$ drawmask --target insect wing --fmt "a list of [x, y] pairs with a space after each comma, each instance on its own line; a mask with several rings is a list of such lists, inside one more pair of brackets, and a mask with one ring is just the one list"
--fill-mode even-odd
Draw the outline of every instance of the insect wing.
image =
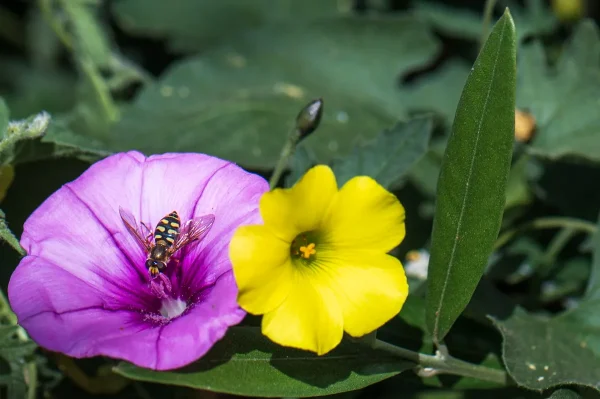
[[173, 253], [186, 245], [196, 241], [202, 240], [210, 230], [215, 220], [215, 216], [211, 214], [188, 220], [181, 229], [179, 234], [173, 246]]
[[138, 243], [144, 247], [146, 251], [150, 251], [151, 249], [150, 243], [143, 236], [137, 224], [135, 217], [129, 211], [119, 207], [119, 212], [122, 220], [127, 229], [131, 235], [135, 238]]

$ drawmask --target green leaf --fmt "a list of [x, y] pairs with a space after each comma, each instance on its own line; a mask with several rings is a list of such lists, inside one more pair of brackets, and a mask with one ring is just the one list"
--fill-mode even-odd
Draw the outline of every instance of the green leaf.
[[579, 399], [583, 397], [576, 392], [572, 390], [568, 389], [558, 389], [549, 396], [548, 399]]
[[113, 3], [112, 10], [120, 26], [128, 32], [137, 36], [142, 35], [167, 39], [171, 48], [177, 52], [195, 52], [206, 48], [243, 32], [269, 24], [284, 21], [286, 25], [308, 21], [313, 19], [347, 14], [351, 12], [353, 4], [352, 0], [286, 0], [274, 2], [270, 0], [221, 0], [217, 1], [195, 0], [178, 0], [175, 6], [162, 0], [122, 0]]
[[483, 273], [497, 237], [505, 202], [505, 193], [512, 153], [514, 124], [515, 68], [515, 31], [512, 19], [507, 11], [494, 27], [477, 59], [463, 91], [442, 164], [438, 185], [436, 209], [433, 228], [427, 292], [427, 325], [435, 343], [440, 343], [469, 301]]
[[440, 116], [442, 120], [442, 125], [450, 125], [460, 98], [460, 95], [470, 71], [470, 67], [463, 61], [451, 60], [440, 67], [433, 72], [425, 75], [401, 90], [402, 92], [412, 100], [408, 107], [411, 112], [415, 112], [431, 111]]
[[600, 35], [594, 21], [586, 20], [579, 24], [563, 51], [556, 65], [552, 67], [547, 66], [547, 60], [541, 43], [537, 42], [523, 48], [520, 53], [517, 98], [518, 109], [528, 110], [536, 119], [537, 129], [529, 150], [534, 154], [554, 159], [572, 155], [600, 162], [600, 142], [598, 138], [600, 131], [600, 115], [597, 111], [597, 94], [600, 90], [600, 74], [599, 70], [600, 50]]
[[53, 68], [42, 69], [33, 67], [19, 60], [11, 59], [4, 59], [0, 65], [0, 86], [11, 88], [4, 97], [10, 109], [12, 118], [24, 118], [43, 109], [52, 114], [69, 111], [75, 105], [75, 96], [76, 78], [73, 73]]
[[46, 131], [50, 122], [50, 116], [47, 112], [43, 111], [38, 114], [23, 120], [9, 122], [4, 136], [0, 141], [0, 165], [11, 164], [15, 159], [15, 149], [17, 144], [22, 141], [40, 138]]
[[[54, 120], [47, 133], [42, 140], [43, 143], [50, 143], [54, 144], [53, 153], [54, 156], [63, 156], [67, 155], [79, 157], [85, 159], [98, 159], [109, 155], [112, 153], [106, 149], [106, 145], [102, 140], [92, 137], [88, 129], [81, 128], [85, 123], [79, 115], [72, 114], [73, 119], [64, 117]], [[79, 133], [79, 131], [88, 132], [87, 136]]]
[[443, 157], [446, 148], [447, 140], [446, 136], [441, 138], [433, 138], [430, 143], [429, 150], [422, 159], [418, 161], [414, 168], [409, 173], [409, 179], [414, 184], [426, 195], [431, 197], [435, 197], [437, 188], [437, 184]]
[[481, 15], [468, 10], [427, 1], [420, 1], [414, 3], [415, 13], [443, 33], [447, 35], [464, 39], [478, 40], [481, 35], [482, 31]]
[[356, 146], [350, 154], [344, 158], [333, 162], [332, 168], [336, 176], [338, 186], [340, 187], [353, 177], [360, 175], [370, 176], [383, 186], [389, 189], [402, 178], [427, 151], [432, 129], [432, 120], [428, 118], [416, 118], [405, 122], [398, 122], [393, 128], [382, 131], [373, 141]]
[[345, 342], [329, 354], [324, 356], [317, 356], [307, 352], [282, 347], [272, 342], [262, 335], [259, 328], [249, 327], [235, 327], [230, 329], [227, 335], [212, 348], [210, 352], [194, 364], [178, 370], [159, 372], [144, 369], [122, 362], [115, 368], [116, 372], [128, 378], [144, 381], [174, 385], [240, 395], [268, 397], [296, 397], [319, 396], [360, 389], [364, 387], [396, 375], [415, 366], [414, 364], [371, 349], [361, 344]]
[[369, 139], [404, 116], [410, 99], [399, 94], [396, 85], [398, 75], [431, 60], [438, 48], [439, 43], [419, 20], [407, 16], [396, 18], [339, 17], [320, 19], [304, 25], [271, 25], [259, 31], [233, 39], [217, 49], [178, 63], [155, 84], [144, 87], [132, 106], [124, 108], [122, 118], [112, 133], [108, 148], [119, 151], [135, 148], [147, 153], [160, 153], [168, 151], [197, 151], [229, 159], [248, 167], [265, 168], [272, 167], [278, 159], [281, 148], [298, 112], [309, 100], [322, 97], [327, 105], [318, 131], [302, 142], [314, 151], [319, 160], [325, 162], [348, 153], [354, 140], [359, 136]]
[[511, 316], [505, 320], [493, 320], [503, 337], [503, 358], [508, 372], [518, 385], [535, 390], [542, 390], [561, 385], [576, 384], [590, 387], [600, 390], [600, 332], [600, 316], [598, 312], [600, 301], [596, 299], [583, 302], [575, 309], [552, 318], [544, 318], [531, 315], [519, 309]]
[[506, 189], [506, 200], [505, 207], [506, 209], [514, 207], [528, 205], [533, 199], [533, 195], [529, 186], [528, 181], [527, 166], [528, 168], [529, 157], [523, 156], [516, 161], [512, 166], [510, 171]]

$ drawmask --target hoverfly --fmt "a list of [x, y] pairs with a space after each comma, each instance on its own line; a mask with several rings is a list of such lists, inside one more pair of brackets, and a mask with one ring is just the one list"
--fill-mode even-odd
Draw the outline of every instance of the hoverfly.
[[[212, 226], [215, 218], [212, 214], [201, 216], [190, 220], [180, 227], [181, 222], [178, 213], [174, 211], [163, 217], [157, 224], [153, 234], [150, 230], [143, 222], [138, 226], [136, 219], [130, 212], [120, 207], [119, 212], [123, 222], [129, 232], [144, 249], [146, 251], [147, 257], [145, 264], [152, 278], [156, 278], [167, 266], [172, 256], [179, 250], [185, 246], [193, 242], [202, 240], [206, 235]], [[142, 234], [142, 226], [147, 233], [148, 234]], [[154, 239], [152, 243], [152, 235]]]

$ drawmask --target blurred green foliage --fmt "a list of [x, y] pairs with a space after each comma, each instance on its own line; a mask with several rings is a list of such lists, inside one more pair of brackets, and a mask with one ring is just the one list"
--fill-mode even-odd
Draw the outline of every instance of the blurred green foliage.
[[[444, 200], [456, 201], [459, 190], [436, 190], [444, 156], [459, 164], [472, 160], [465, 135], [459, 151], [445, 152], [459, 100], [488, 29], [484, 29], [482, 1], [294, 0], [41, 0], [0, 3], [0, 236], [11, 245], [0, 246], [2, 291], [19, 260], [17, 238], [28, 215], [52, 192], [81, 173], [89, 163], [115, 152], [136, 149], [147, 154], [191, 150], [229, 159], [266, 176], [275, 165], [298, 111], [314, 98], [324, 98], [324, 112], [320, 128], [297, 147], [281, 185], [290, 186], [313, 164], [329, 163], [341, 183], [356, 175], [370, 175], [397, 195], [407, 210], [407, 239], [392, 253], [402, 259], [410, 249], [429, 249], [435, 207]], [[0, 308], [0, 398], [44, 397], [177, 398], [229, 397], [183, 387], [212, 389], [221, 392], [271, 395], [269, 384], [279, 384], [282, 393], [331, 394], [336, 398], [465, 398], [599, 398], [600, 340], [598, 290], [600, 249], [596, 221], [600, 208], [600, 119], [599, 115], [600, 69], [599, 7], [593, 1], [579, 2], [581, 20], [564, 17], [557, 1], [527, 0], [522, 2], [497, 0], [491, 20], [496, 22], [508, 5], [516, 26], [517, 61], [516, 106], [533, 124], [515, 140], [506, 190], [494, 179], [478, 193], [480, 203], [500, 197], [498, 213], [505, 212], [493, 253], [481, 248], [483, 276], [474, 272], [468, 256], [450, 292], [470, 303], [454, 312], [442, 346], [456, 358], [509, 374], [508, 387], [474, 378], [412, 371], [413, 362], [382, 360], [377, 353], [356, 351], [364, 343], [346, 342], [341, 357], [314, 358], [278, 348], [241, 326], [186, 372], [155, 373], [105, 359], [67, 361], [36, 347], [18, 327], [9, 309]], [[401, 313], [378, 331], [379, 339], [429, 355], [436, 351], [425, 318], [427, 284], [416, 274], [410, 276], [411, 294]], [[492, 156], [483, 156], [477, 170], [486, 180], [492, 176]], [[485, 87], [486, 66], [471, 77]], [[506, 94], [496, 93], [498, 103], [511, 104]], [[438, 207], [438, 213], [453, 214], [449, 207]], [[483, 225], [473, 222], [465, 232], [479, 228]], [[483, 115], [496, 121], [499, 115]]]

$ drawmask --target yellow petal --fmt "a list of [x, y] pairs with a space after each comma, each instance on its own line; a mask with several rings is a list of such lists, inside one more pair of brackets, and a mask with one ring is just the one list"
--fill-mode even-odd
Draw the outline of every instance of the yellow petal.
[[365, 176], [359, 176], [351, 179], [341, 188], [332, 205], [331, 210], [324, 225], [325, 236], [324, 240], [336, 248], [346, 250], [360, 249], [387, 252], [397, 246], [405, 236], [405, 212], [403, 207], [395, 196], [386, 190], [373, 179]]
[[284, 302], [275, 310], [265, 315], [262, 322], [262, 332], [273, 341], [281, 345], [315, 352], [320, 355], [327, 353], [338, 345], [341, 341], [343, 334], [342, 314], [335, 296], [330, 288], [314, 275], [307, 276], [307, 272], [296, 269], [292, 290]]
[[320, 225], [337, 191], [337, 185], [334, 174], [328, 166], [320, 165], [311, 168], [291, 189], [276, 189], [263, 195], [260, 202], [260, 209], [265, 225], [272, 229], [276, 235], [286, 241], [290, 242], [300, 233], [317, 229]]
[[239, 227], [235, 232], [230, 242], [229, 249], [229, 255], [232, 263], [233, 271], [239, 289], [238, 296], [238, 304], [246, 311], [253, 314], [263, 314], [276, 308], [283, 302], [291, 288], [293, 268], [290, 258], [290, 246], [273, 235], [269, 229], [261, 225], [248, 225]]
[[381, 326], [399, 313], [408, 295], [409, 289], [404, 271], [399, 260], [389, 255], [370, 251], [349, 251], [345, 253], [333, 253], [329, 251], [323, 251], [319, 263], [330, 279], [329, 284], [334, 290], [343, 313], [344, 329], [350, 335], [358, 337], [373, 331]]

